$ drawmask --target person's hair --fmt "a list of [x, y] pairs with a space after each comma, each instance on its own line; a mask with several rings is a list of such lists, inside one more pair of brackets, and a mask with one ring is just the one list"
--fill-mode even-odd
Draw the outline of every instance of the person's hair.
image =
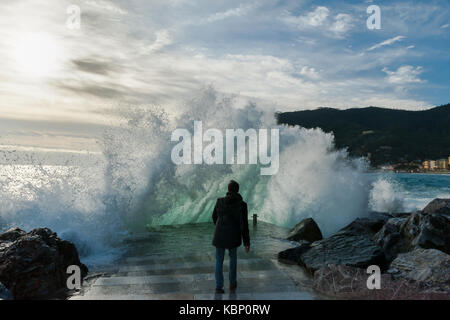
[[239, 190], [239, 185], [236, 181], [232, 180], [231, 180], [228, 185], [228, 190], [229, 192], [233, 192], [237, 193]]

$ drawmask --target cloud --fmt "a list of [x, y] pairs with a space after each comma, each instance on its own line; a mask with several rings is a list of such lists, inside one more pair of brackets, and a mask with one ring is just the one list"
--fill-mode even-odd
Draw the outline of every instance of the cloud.
[[249, 11], [250, 11], [256, 7], [256, 5], [254, 4], [248, 4], [246, 5], [242, 4], [235, 8], [232, 8], [222, 12], [218, 12], [211, 15], [206, 19], [209, 22], [213, 22], [223, 20], [232, 17], [239, 17], [247, 15]]
[[347, 14], [340, 13], [335, 17], [334, 22], [330, 27], [330, 31], [334, 32], [336, 35], [341, 36], [349, 31], [353, 26], [353, 19], [351, 15]]
[[72, 60], [73, 65], [79, 70], [84, 72], [102, 75], [107, 75], [113, 70], [117, 67], [116, 66], [107, 62], [94, 59], [95, 58], [86, 58], [82, 59], [76, 59]]
[[402, 40], [406, 38], [405, 36], [396, 36], [396, 37], [386, 40], [371, 47], [367, 49], [367, 51], [371, 51], [376, 49], [381, 48], [381, 47], [390, 45], [394, 43]]
[[450, 25], [448, 24], [444, 24], [446, 25], [443, 25], [439, 28], [444, 29], [445, 29], [449, 27]]
[[398, 67], [397, 71], [391, 71], [384, 67], [382, 71], [388, 75], [387, 80], [389, 83], [402, 85], [403, 84], [421, 83], [426, 82], [418, 77], [423, 71], [423, 68], [419, 66], [420, 67], [415, 67], [408, 65]]
[[97, 9], [105, 11], [109, 11], [117, 14], [124, 15], [128, 12], [124, 10], [115, 4], [109, 1], [103, 0], [84, 0], [84, 3], [89, 5]]
[[291, 24], [295, 25], [299, 28], [310, 27], [315, 27], [322, 26], [326, 22], [329, 15], [330, 11], [327, 7], [318, 6], [314, 11], [310, 12], [305, 15], [296, 17], [294, 16], [289, 16], [286, 21]]
[[344, 13], [339, 13], [333, 17], [329, 8], [322, 6], [318, 6], [312, 11], [304, 15], [294, 16], [289, 13], [286, 14], [282, 19], [285, 23], [301, 30], [317, 30], [322, 32], [326, 35], [338, 38], [343, 38], [344, 35], [354, 27], [354, 19], [350, 14]]
[[149, 51], [159, 51], [173, 42], [171, 37], [169, 31], [164, 29], [156, 32], [156, 40], [146, 49]]
[[[342, 108], [372, 105], [413, 109], [447, 97], [447, 92], [437, 95], [430, 94], [429, 85], [420, 86], [421, 92], [409, 93], [395, 88], [426, 83], [422, 68], [409, 66], [410, 62], [433, 58], [436, 66], [427, 64], [427, 76], [442, 70], [448, 64], [440, 54], [444, 41], [429, 41], [423, 45], [411, 16], [421, 22], [437, 20], [433, 25], [425, 28], [426, 33], [439, 31], [441, 37], [444, 33], [440, 27], [449, 20], [429, 3], [421, 3], [416, 13], [401, 5], [394, 10], [398, 15], [398, 22], [390, 16], [391, 10], [383, 10], [383, 34], [393, 38], [366, 49], [378, 41], [380, 32], [368, 32], [365, 27], [365, 4], [331, 3], [326, 6], [308, 7], [309, 1], [281, 1], [263, 0], [249, 4], [240, 0], [230, 0], [225, 3], [207, 0], [154, 0], [120, 1], [114, 10], [113, 1], [80, 1], [82, 9], [81, 30], [67, 30], [64, 25], [66, 8], [73, 0], [23, 0], [10, 3], [0, 3], [5, 28], [0, 29], [0, 59], [3, 63], [0, 75], [0, 122], [0, 130], [6, 130], [5, 123], [11, 123], [12, 119], [31, 119], [45, 123], [49, 131], [59, 121], [75, 123], [60, 129], [75, 132], [80, 131], [80, 123], [107, 125], [119, 104], [158, 104], [173, 116], [183, 105], [185, 100], [194, 97], [204, 86], [211, 85], [221, 93], [234, 94], [263, 106], [275, 106], [280, 110], [294, 110], [327, 106]], [[30, 79], [18, 72], [10, 50], [17, 38], [20, 30], [18, 21], [27, 21], [23, 28], [51, 35], [63, 53], [54, 73], [42, 78]], [[413, 50], [392, 44], [407, 37], [417, 47]], [[407, 21], [411, 29], [403, 27]], [[445, 78], [440, 85], [447, 86]], [[386, 50], [374, 50], [386, 46]]]
[[318, 79], [319, 77], [319, 75], [315, 68], [306, 66], [303, 66], [300, 70], [299, 74], [300, 74], [307, 77], [314, 79]]

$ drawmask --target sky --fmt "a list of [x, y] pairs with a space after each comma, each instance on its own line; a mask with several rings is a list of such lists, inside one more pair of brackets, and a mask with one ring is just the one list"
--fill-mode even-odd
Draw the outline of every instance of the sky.
[[[218, 93], [237, 95], [244, 104], [248, 101], [280, 111], [312, 109], [323, 107], [348, 108], [374, 106], [418, 110], [449, 103], [450, 68], [450, 1], [346, 1], [262, 0], [256, 1], [214, 0], [1, 0], [0, 8], [0, 150], [37, 148], [41, 150], [96, 151], [95, 140], [111, 122], [110, 115], [120, 108], [139, 105], [159, 105], [170, 114], [176, 114], [186, 100], [191, 99], [206, 87], [213, 87]], [[370, 15], [366, 9], [373, 4], [380, 7], [381, 29], [369, 29], [366, 22]]]

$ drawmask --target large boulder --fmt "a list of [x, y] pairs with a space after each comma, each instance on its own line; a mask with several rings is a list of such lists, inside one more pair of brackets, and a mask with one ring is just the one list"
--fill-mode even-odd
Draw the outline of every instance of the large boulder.
[[450, 293], [450, 255], [447, 254], [435, 249], [422, 249], [420, 248], [410, 252], [399, 254], [397, 258], [392, 262], [389, 271], [395, 278], [404, 278], [409, 279], [423, 283], [426, 286], [432, 288], [436, 288]]
[[370, 238], [364, 235], [355, 235], [343, 232], [340, 232], [330, 237], [311, 244], [311, 248], [301, 255], [299, 263], [312, 273], [318, 269], [326, 266], [329, 264], [340, 265], [344, 265], [362, 268], [366, 268], [371, 265], [377, 265], [382, 269], [386, 269], [386, 262], [384, 254], [379, 246], [373, 242]]
[[[367, 284], [368, 277], [371, 276], [364, 269], [341, 265], [335, 265], [331, 264], [318, 269], [314, 274], [313, 285], [313, 289], [327, 296], [338, 298], [357, 298], [357, 299], [373, 297], [373, 293], [378, 290], [368, 289]], [[387, 284], [391, 282], [391, 276], [383, 273], [380, 280], [381, 288], [389, 286]]]
[[432, 214], [432, 213], [450, 216], [450, 199], [442, 199], [436, 198], [427, 205], [422, 211], [423, 213], [428, 214]]
[[390, 218], [384, 225], [372, 238], [373, 241], [380, 246], [385, 255], [387, 262], [391, 262], [398, 254], [407, 250], [405, 242], [402, 237], [400, 230], [401, 226], [406, 220], [406, 218]]
[[291, 230], [289, 235], [288, 240], [294, 241], [298, 241], [303, 240], [311, 242], [317, 241], [323, 239], [321, 231], [315, 221], [311, 217], [303, 220], [299, 223]]
[[278, 260], [281, 262], [289, 264], [301, 264], [301, 257], [304, 253], [310, 249], [310, 243], [306, 241], [302, 241], [300, 245], [294, 248], [290, 248], [288, 249], [278, 253]]
[[401, 226], [400, 232], [405, 242], [408, 252], [417, 248], [433, 249], [437, 249], [450, 254], [450, 219], [444, 215], [436, 213], [427, 214], [420, 212], [415, 212], [410, 215]]
[[88, 271], [87, 267], [80, 262], [77, 250], [72, 243], [58, 238], [56, 233], [47, 228], [39, 228], [27, 233], [17, 228], [9, 230], [0, 236], [0, 280], [9, 290], [15, 299], [46, 299], [55, 297], [59, 297], [67, 292], [66, 282], [69, 275], [66, 272], [69, 265], [79, 265], [82, 277], [86, 276]]
[[386, 300], [438, 300], [436, 299], [448, 300], [450, 295], [445, 292], [441, 291], [430, 290], [430, 288], [424, 287], [422, 283], [409, 279], [402, 278], [394, 279], [388, 274], [380, 274], [380, 289], [369, 289], [367, 285], [369, 278], [369, 274], [363, 269], [341, 265], [329, 265], [318, 270], [314, 273], [313, 288], [320, 293], [335, 299], [349, 299]]
[[348, 225], [340, 230], [339, 232], [354, 235], [363, 235], [372, 236], [382, 228], [386, 221], [392, 217], [390, 214], [378, 212], [371, 212], [368, 217], [360, 218], [356, 219]]

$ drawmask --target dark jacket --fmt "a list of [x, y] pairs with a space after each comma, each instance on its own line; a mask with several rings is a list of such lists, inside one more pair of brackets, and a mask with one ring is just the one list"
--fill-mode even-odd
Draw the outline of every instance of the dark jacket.
[[232, 248], [239, 247], [243, 240], [244, 246], [250, 246], [250, 242], [248, 224], [248, 216], [247, 205], [243, 200], [240, 194], [228, 192], [226, 196], [217, 200], [212, 216], [215, 225], [215, 229], [212, 244], [217, 247], [222, 248]]

